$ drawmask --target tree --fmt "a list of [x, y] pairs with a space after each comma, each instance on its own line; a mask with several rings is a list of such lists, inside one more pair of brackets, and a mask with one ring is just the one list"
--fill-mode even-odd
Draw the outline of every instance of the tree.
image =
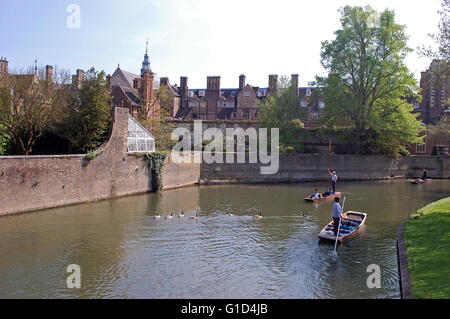
[[67, 85], [70, 77], [67, 71], [54, 69], [52, 79], [46, 79], [46, 73], [44, 68], [36, 69], [31, 67], [24, 71], [20, 71], [1, 75], [0, 82], [0, 127], [1, 125], [0, 134], [3, 139], [11, 140], [11, 154], [28, 155], [32, 150], [33, 146], [38, 138], [47, 131], [52, 129], [56, 119], [60, 117], [64, 109], [67, 95]]
[[448, 115], [444, 115], [438, 122], [433, 125], [428, 126], [428, 134], [427, 138], [435, 145], [441, 145], [450, 146], [450, 118]]
[[85, 78], [80, 89], [76, 89], [72, 86], [72, 91], [68, 99], [67, 115], [60, 123], [60, 135], [70, 141], [73, 152], [78, 152], [85, 153], [99, 147], [106, 138], [111, 121], [110, 97], [104, 72], [99, 72], [92, 68], [85, 74]]
[[293, 148], [298, 152], [304, 151], [304, 144], [307, 134], [303, 123], [306, 119], [307, 114], [305, 108], [301, 107], [296, 87], [291, 83], [287, 77], [282, 76], [279, 81], [276, 91], [271, 93], [262, 101], [258, 101], [258, 120], [262, 122], [267, 128], [279, 128], [281, 148], [284, 151]]
[[359, 154], [383, 154], [396, 156], [408, 153], [406, 145], [422, 142], [419, 136], [421, 130], [420, 123], [412, 113], [412, 107], [406, 100], [411, 97], [419, 99], [417, 82], [404, 63], [405, 57], [411, 50], [407, 45], [407, 39], [404, 26], [394, 23], [394, 12], [386, 10], [380, 14], [368, 6], [364, 8], [347, 6], [341, 9], [341, 29], [335, 32], [335, 40], [322, 42], [321, 63], [329, 73], [329, 77], [316, 77], [318, 84], [323, 87], [323, 97], [326, 103], [323, 123], [331, 127], [338, 126], [347, 128], [350, 133], [346, 142]]

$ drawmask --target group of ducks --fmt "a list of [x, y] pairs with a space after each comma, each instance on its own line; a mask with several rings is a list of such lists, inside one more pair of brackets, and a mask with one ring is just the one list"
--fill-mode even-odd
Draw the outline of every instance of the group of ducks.
[[[189, 219], [198, 220], [199, 216], [199, 214], [197, 213], [194, 215], [189, 216]], [[258, 214], [260, 215], [255, 215], [252, 217], [258, 220], [261, 220], [262, 218], [262, 213]], [[171, 215], [166, 215], [164, 219], [173, 219], [173, 213], [169, 214]], [[179, 215], [178, 213], [178, 218], [184, 218], [185, 216], [183, 210]], [[153, 217], [156, 219], [161, 219], [161, 216], [158, 214]], [[233, 216], [232, 212], [231, 214], [230, 212], [229, 216]]]

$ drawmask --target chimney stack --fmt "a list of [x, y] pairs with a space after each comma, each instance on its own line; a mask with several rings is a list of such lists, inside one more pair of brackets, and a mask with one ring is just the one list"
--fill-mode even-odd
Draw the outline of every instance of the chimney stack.
[[292, 74], [291, 79], [291, 84], [297, 89], [298, 89], [299, 77], [299, 75], [297, 74]]
[[48, 83], [52, 83], [53, 81], [53, 67], [49, 65], [47, 65], [46, 68], [46, 80]]
[[78, 89], [81, 89], [83, 81], [84, 81], [84, 77], [85, 73], [83, 70], [79, 69], [77, 69], [76, 74], [76, 84]]
[[276, 90], [277, 86], [278, 79], [278, 75], [272, 74], [270, 75], [269, 76], [269, 90], [270, 92], [274, 92]]
[[169, 82], [169, 78], [167, 77], [161, 77], [160, 80], [160, 86], [168, 86]]
[[110, 92], [112, 88], [112, 77], [109, 73], [106, 78], [107, 83], [107, 87]]
[[220, 92], [220, 76], [208, 76], [207, 79], [207, 91], [213, 91]]
[[180, 88], [179, 92], [181, 101], [181, 108], [189, 107], [188, 106], [188, 78], [184, 76], [180, 77]]
[[7, 74], [8, 72], [8, 62], [6, 58], [7, 57], [1, 57], [0, 60], [0, 74], [4, 73]]
[[241, 76], [240, 74], [239, 81], [239, 89], [241, 90], [245, 87], [246, 83], [246, 76], [242, 74]]

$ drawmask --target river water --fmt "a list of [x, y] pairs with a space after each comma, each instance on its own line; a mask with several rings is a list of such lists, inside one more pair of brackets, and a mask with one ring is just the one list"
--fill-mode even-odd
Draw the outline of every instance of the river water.
[[[400, 298], [396, 248], [396, 229], [408, 215], [430, 202], [450, 195], [450, 180], [436, 180], [426, 185], [413, 185], [404, 180], [391, 181], [341, 182], [337, 186], [346, 198], [345, 209], [368, 213], [365, 231], [353, 241], [339, 245], [337, 258], [332, 255], [333, 243], [318, 242], [318, 233], [331, 219], [331, 201], [318, 204], [304, 202], [303, 198], [313, 193], [316, 186], [325, 191], [325, 183], [309, 183], [262, 185], [229, 185], [192, 187], [48, 210], [0, 218], [0, 298], [259, 298]], [[72, 264], [80, 265], [81, 272], [81, 289], [67, 289], [67, 267]], [[377, 264], [381, 271], [381, 288], [367, 288], [368, 265]], [[175, 219], [167, 220], [163, 216], [174, 212]], [[187, 217], [182, 219], [176, 216], [182, 209]], [[257, 220], [251, 216], [263, 213], [263, 220]], [[196, 213], [200, 216], [197, 221], [187, 218]], [[161, 221], [152, 218], [157, 212], [162, 215]]]

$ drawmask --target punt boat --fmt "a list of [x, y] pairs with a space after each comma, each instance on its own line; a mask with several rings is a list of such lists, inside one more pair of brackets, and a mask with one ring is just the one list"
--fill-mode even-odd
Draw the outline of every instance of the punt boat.
[[333, 199], [337, 197], [341, 197], [341, 192], [337, 192], [334, 194], [326, 197], [316, 198], [318, 199], [313, 199], [312, 196], [307, 197], [304, 199], [305, 201], [314, 202], [319, 202], [321, 201]]
[[[341, 220], [341, 227], [338, 236], [338, 241], [342, 243], [350, 240], [354, 238], [360, 234], [367, 218], [367, 214], [359, 212], [350, 211], [343, 214]], [[334, 241], [336, 241], [336, 237], [334, 235], [334, 223], [332, 220], [319, 234], [319, 238]]]

